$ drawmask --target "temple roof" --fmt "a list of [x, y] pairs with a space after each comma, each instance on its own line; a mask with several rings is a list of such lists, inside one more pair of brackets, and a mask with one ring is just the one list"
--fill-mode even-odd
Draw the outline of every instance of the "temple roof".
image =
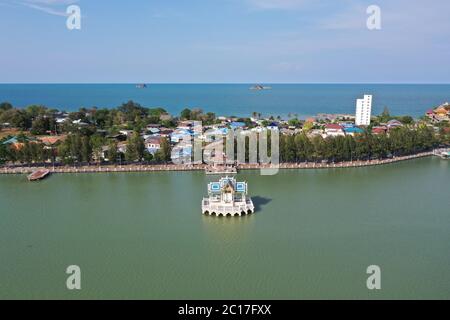
[[208, 184], [208, 192], [212, 193], [231, 192], [246, 193], [247, 191], [247, 184], [244, 182], [236, 182], [235, 178], [226, 176], [228, 177], [223, 177], [217, 182], [212, 182]]
[[228, 180], [228, 181], [224, 186], [222, 190], [225, 192], [230, 192], [234, 193], [235, 191], [235, 189], [233, 183], [232, 184], [231, 180]]

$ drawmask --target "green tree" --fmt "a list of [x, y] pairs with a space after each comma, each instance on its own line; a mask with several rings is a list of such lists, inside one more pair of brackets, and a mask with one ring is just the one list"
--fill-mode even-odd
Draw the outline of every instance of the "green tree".
[[406, 125], [410, 125], [414, 124], [414, 119], [410, 116], [403, 116], [398, 118], [399, 121]]
[[140, 136], [138, 132], [135, 132], [131, 138], [129, 139], [125, 156], [127, 161], [142, 161], [144, 154], [145, 148], [144, 139]]
[[49, 115], [48, 109], [44, 106], [40, 105], [31, 105], [27, 107], [26, 107], [25, 111], [31, 119], [36, 119], [34, 118], [40, 117], [45, 115]]
[[31, 118], [29, 117], [25, 111], [17, 109], [10, 109], [1, 113], [0, 118], [0, 122], [3, 123], [10, 123], [12, 126], [22, 130], [27, 130], [30, 126], [31, 122]]
[[390, 112], [388, 108], [389, 107], [384, 107], [384, 109], [382, 113], [378, 118], [380, 122], [384, 123], [387, 122], [392, 119], [391, 114], [390, 116]]
[[33, 120], [31, 129], [31, 133], [35, 135], [43, 135], [52, 130], [55, 128], [56, 123], [53, 118], [53, 117], [42, 116], [38, 116], [35, 120]]
[[108, 156], [107, 154], [108, 159], [110, 162], [115, 163], [118, 161], [119, 157], [119, 153], [116, 140], [115, 142], [113, 139], [109, 144], [108, 147]]
[[367, 160], [371, 157], [371, 153], [370, 146], [371, 135], [367, 133], [363, 133], [365, 134], [360, 134], [356, 137], [355, 142], [355, 151], [354, 149], [355, 158], [359, 160]]
[[314, 123], [312, 122], [306, 122], [303, 126], [302, 131], [306, 133], [310, 132], [314, 127]]
[[113, 121], [112, 114], [109, 109], [98, 109], [100, 110], [95, 110], [95, 111], [92, 116], [92, 119], [96, 126], [101, 129], [105, 129], [110, 127], [113, 125]]
[[296, 135], [295, 139], [297, 156], [296, 155], [297, 161], [312, 161], [313, 159], [314, 150], [314, 146], [308, 137], [305, 133], [301, 133], [301, 134]]
[[26, 163], [24, 164], [30, 165], [32, 162], [32, 152], [30, 144], [28, 141], [26, 141], [23, 146], [20, 150], [21, 158], [21, 162]]
[[154, 158], [153, 154], [152, 154], [147, 151], [145, 151], [144, 154], [144, 161], [148, 162], [152, 162], [154, 159]]
[[175, 128], [176, 126], [176, 122], [173, 120], [163, 120], [162, 122], [161, 120], [161, 125], [167, 128]]
[[1, 103], [0, 104], [0, 113], [4, 111], [7, 111], [13, 109], [13, 107], [11, 103], [7, 102], [3, 102]]
[[141, 106], [141, 105], [130, 100], [130, 101], [127, 102], [118, 107], [118, 111], [122, 113], [124, 116], [126, 121], [130, 122], [134, 124], [136, 120], [142, 118], [146, 117], [148, 113], [148, 109]]
[[90, 142], [90, 138], [88, 136], [85, 136], [81, 137], [81, 158], [83, 162], [90, 162], [92, 158], [92, 147]]
[[77, 134], [70, 134], [64, 142], [59, 145], [57, 149], [57, 153], [62, 162], [66, 164], [72, 164], [76, 162], [80, 162], [83, 161], [83, 143], [81, 135]]
[[180, 114], [180, 118], [184, 120], [191, 120], [191, 117], [192, 113], [190, 109], [186, 108], [182, 110]]
[[0, 164], [4, 164], [6, 162], [10, 159], [9, 153], [8, 146], [3, 144], [3, 140], [4, 139], [0, 140]]
[[288, 121], [288, 125], [291, 126], [298, 128], [300, 127], [300, 122], [297, 118], [293, 118]]
[[162, 162], [166, 163], [170, 161], [171, 159], [171, 149], [170, 144], [167, 138], [166, 139], [165, 137], [161, 139], [160, 151], [159, 149], [155, 154], [154, 157], [157, 162]]
[[95, 159], [100, 160], [102, 155], [103, 147], [106, 143], [106, 138], [105, 138], [99, 134], [95, 134], [90, 137], [90, 144], [92, 149], [93, 155]]

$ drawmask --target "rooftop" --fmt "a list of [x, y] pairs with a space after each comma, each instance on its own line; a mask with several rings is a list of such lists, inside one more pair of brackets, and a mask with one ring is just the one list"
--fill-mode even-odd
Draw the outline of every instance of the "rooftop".
[[325, 129], [336, 130], [341, 130], [344, 128], [340, 125], [338, 124], [334, 124], [330, 123], [332, 124], [325, 124]]

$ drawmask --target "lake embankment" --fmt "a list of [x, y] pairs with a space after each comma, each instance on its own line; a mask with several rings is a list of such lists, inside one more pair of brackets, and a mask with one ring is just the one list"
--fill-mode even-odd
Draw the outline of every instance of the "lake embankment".
[[[128, 164], [126, 165], [95, 165], [73, 166], [21, 166], [19, 167], [15, 166], [5, 166], [0, 169], [0, 174], [28, 174], [38, 170], [47, 169], [52, 173], [103, 173], [126, 172], [150, 172], [173, 171], [195, 171], [204, 170], [209, 166], [205, 164], [178, 165], [174, 164], [148, 165], [146, 164]], [[383, 165], [425, 157], [432, 156], [434, 152], [424, 152], [411, 155], [379, 160], [355, 161], [349, 161], [334, 163], [320, 163], [312, 162], [290, 163], [283, 163], [279, 164], [279, 169], [318, 169], [341, 168], [362, 167]], [[238, 170], [250, 170], [270, 168], [270, 165], [252, 164], [239, 164], [237, 167]]]

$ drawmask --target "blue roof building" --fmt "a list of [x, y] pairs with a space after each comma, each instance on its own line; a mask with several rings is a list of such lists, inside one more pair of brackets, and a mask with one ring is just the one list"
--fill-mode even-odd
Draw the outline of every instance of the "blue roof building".
[[348, 134], [352, 135], [356, 134], [360, 134], [364, 133], [364, 130], [358, 127], [346, 127], [348, 128], [344, 128], [345, 133]]
[[170, 135], [171, 142], [176, 143], [177, 143], [185, 138], [185, 137], [194, 136], [194, 137], [199, 135], [199, 133], [192, 131], [194, 130], [182, 129], [178, 129]]
[[3, 142], [3, 145], [13, 144], [18, 143], [18, 141], [17, 137], [13, 137]]
[[217, 137], [224, 136], [226, 136], [228, 133], [229, 129], [227, 128], [219, 128], [215, 129], [208, 131], [205, 132], [205, 140], [206, 142], [210, 142], [215, 141]]
[[278, 130], [279, 128], [279, 124], [276, 122], [271, 122], [266, 128], [269, 130]]
[[230, 125], [231, 129], [234, 130], [241, 128], [243, 128], [247, 125], [243, 122], [231, 122]]

